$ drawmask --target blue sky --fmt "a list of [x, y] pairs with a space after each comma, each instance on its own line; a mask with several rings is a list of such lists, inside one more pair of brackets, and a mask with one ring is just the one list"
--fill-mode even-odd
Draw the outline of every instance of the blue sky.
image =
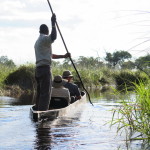
[[[150, 0], [68, 0], [51, 0], [51, 2], [53, 9], [56, 14], [58, 23], [64, 38], [69, 51], [72, 55], [72, 58], [75, 59], [80, 56], [91, 57], [89, 56], [105, 58], [106, 52], [113, 52], [117, 50], [125, 50], [129, 52], [133, 55], [133, 59], [150, 53], [150, 18]], [[0, 55], [6, 55], [16, 63], [21, 64], [28, 62], [35, 62], [34, 48], [34, 44], [39, 34], [39, 26], [44, 23], [51, 27], [51, 13], [48, 5], [47, 0], [4, 0], [6, 1], [1, 1], [0, 6]], [[62, 54], [67, 53], [62, 43], [59, 34], [57, 39], [53, 45], [53, 53], [58, 54]]]

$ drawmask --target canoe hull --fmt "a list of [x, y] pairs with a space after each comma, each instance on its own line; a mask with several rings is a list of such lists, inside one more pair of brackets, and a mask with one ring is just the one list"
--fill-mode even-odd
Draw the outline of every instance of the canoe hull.
[[70, 116], [71, 115], [77, 111], [77, 110], [81, 109], [83, 105], [86, 101], [86, 95], [87, 94], [83, 95], [81, 99], [76, 101], [75, 102], [71, 104], [66, 107], [57, 109], [53, 109], [45, 111], [37, 111], [33, 110], [33, 105], [30, 109], [30, 112], [32, 120], [36, 121], [46, 119], [52, 121], [60, 117]]

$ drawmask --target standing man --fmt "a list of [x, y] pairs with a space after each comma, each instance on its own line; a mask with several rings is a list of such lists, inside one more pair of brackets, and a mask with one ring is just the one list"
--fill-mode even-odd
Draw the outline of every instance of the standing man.
[[34, 46], [35, 50], [36, 62], [35, 76], [37, 83], [37, 87], [36, 102], [35, 109], [40, 111], [44, 111], [48, 110], [50, 101], [51, 93], [52, 82], [51, 63], [52, 58], [55, 59], [61, 58], [65, 58], [70, 57], [70, 53], [66, 53], [65, 55], [60, 55], [52, 54], [52, 50], [51, 45], [56, 39], [57, 38], [56, 25], [56, 16], [54, 13], [51, 18], [51, 22], [52, 26], [51, 34], [49, 36], [49, 27], [48, 29], [47, 25], [43, 24], [40, 26], [40, 30], [39, 32], [40, 34]]
[[64, 71], [62, 76], [64, 80], [65, 78], [67, 81], [66, 85], [65, 83], [64, 86], [64, 87], [69, 89], [70, 94], [71, 98], [71, 103], [79, 99], [81, 99], [81, 93], [77, 85], [73, 83], [72, 82], [73, 77], [72, 73], [68, 70]]

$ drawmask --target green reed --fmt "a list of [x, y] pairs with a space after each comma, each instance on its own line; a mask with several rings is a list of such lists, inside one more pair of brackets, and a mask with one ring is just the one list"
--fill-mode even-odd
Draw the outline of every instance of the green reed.
[[35, 82], [35, 67], [31, 64], [26, 64], [28, 65], [23, 65], [18, 67], [17, 69], [10, 73], [8, 75], [4, 81], [5, 84], [9, 86], [16, 85], [18, 85], [21, 89], [25, 90], [32, 89], [36, 86], [34, 86]]
[[148, 77], [147, 75], [142, 72], [138, 71], [124, 70], [120, 70], [122, 71], [116, 71], [114, 74], [114, 79], [116, 83], [116, 86], [118, 90], [123, 90], [125, 89], [130, 90], [134, 90], [135, 84], [133, 83], [139, 84], [139, 81], [146, 81]]
[[[85, 87], [95, 88], [97, 89], [106, 90], [110, 88], [111, 86], [122, 87], [122, 88], [126, 86], [129, 87], [129, 82], [135, 82], [135, 78], [137, 82], [140, 79], [144, 79], [145, 77], [138, 72], [134, 72], [130, 70], [127, 73], [122, 71], [117, 71], [114, 69], [109, 68], [105, 66], [105, 67], [92, 66], [87, 68], [83, 66], [79, 65], [78, 64], [77, 69], [79, 74]], [[1, 70], [0, 71], [0, 87], [7, 85], [13, 86], [14, 85], [21, 87], [21, 89], [25, 89], [28, 90], [33, 89], [36, 87], [35, 76], [35, 65], [33, 64], [27, 64], [25, 65], [20, 66], [13, 68], [12, 68], [5, 66], [0, 66]], [[66, 70], [70, 70], [74, 76], [74, 82], [80, 86], [78, 87], [82, 87], [80, 81], [76, 72], [74, 68], [70, 65], [65, 65], [57, 63], [52, 64], [52, 74], [53, 76], [58, 75], [62, 75], [63, 71]]]
[[4, 87], [5, 84], [4, 81], [8, 75], [16, 69], [15, 67], [3, 66], [5, 65], [0, 64], [0, 88]]
[[[117, 132], [121, 132], [122, 130], [122, 129], [126, 131], [128, 139], [133, 139], [146, 140], [144, 139], [150, 140], [150, 99], [150, 79], [148, 84], [144, 82], [140, 81], [139, 80], [139, 84], [135, 83], [133, 83], [135, 86], [135, 99], [132, 99], [131, 97], [126, 100], [122, 100], [121, 102], [121, 106], [113, 110], [113, 115], [111, 125], [117, 124], [118, 125]], [[136, 132], [136, 135], [138, 132], [138, 136], [136, 137], [134, 137]]]

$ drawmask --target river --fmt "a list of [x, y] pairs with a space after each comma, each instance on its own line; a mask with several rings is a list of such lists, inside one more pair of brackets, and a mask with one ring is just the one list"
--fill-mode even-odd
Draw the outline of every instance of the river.
[[0, 97], [0, 150], [145, 150], [144, 145], [139, 141], [135, 141], [131, 143], [127, 143], [125, 139], [125, 135], [123, 132], [121, 135], [116, 133], [117, 129], [117, 125], [110, 128], [109, 120], [110, 122], [112, 117], [112, 112], [111, 110], [119, 105], [118, 101], [115, 97], [108, 93], [103, 94], [99, 93], [92, 97], [93, 106], [87, 101], [83, 108], [77, 112], [74, 116], [62, 118], [56, 120], [52, 122], [47, 121], [43, 122], [34, 122], [31, 120], [29, 110], [32, 105], [30, 96], [28, 97], [17, 99], [9, 97]]

